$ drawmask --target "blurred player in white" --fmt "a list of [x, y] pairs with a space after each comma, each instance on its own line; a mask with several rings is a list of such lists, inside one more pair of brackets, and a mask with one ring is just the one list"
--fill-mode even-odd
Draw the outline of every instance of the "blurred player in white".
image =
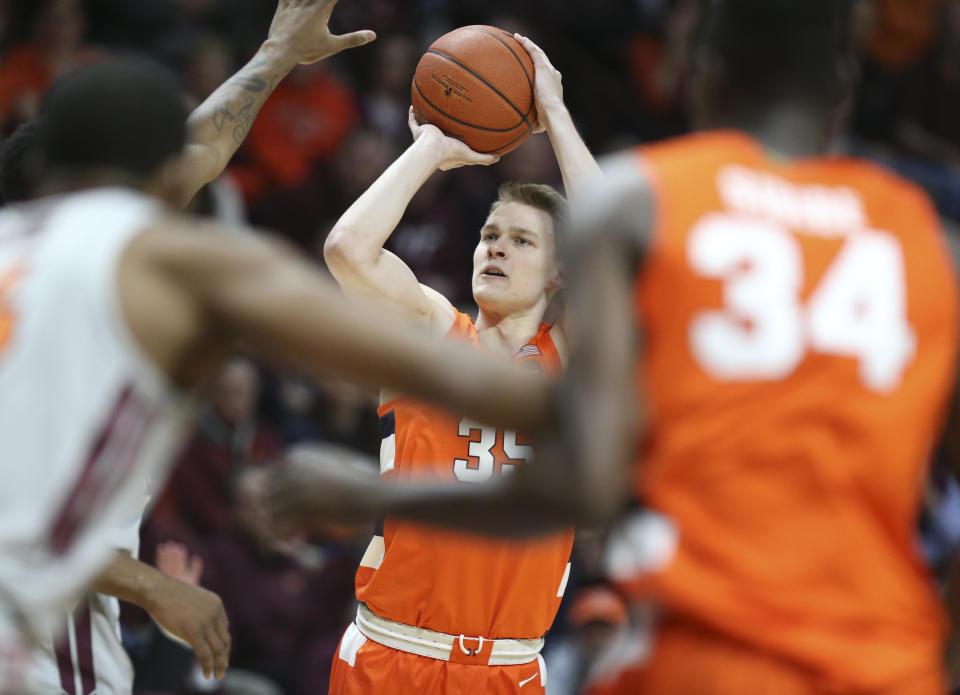
[[[190, 390], [204, 381], [237, 339], [298, 363], [309, 375], [339, 373], [370, 385], [384, 385], [442, 402], [490, 422], [499, 420], [499, 400], [486, 396], [486, 384], [495, 383], [522, 408], [535, 377], [470, 353], [468, 370], [460, 353], [423, 339], [347, 301], [309, 265], [262, 240], [177, 216], [160, 201], [178, 204], [184, 199], [185, 114], [179, 94], [166, 78], [142, 66], [113, 62], [78, 72], [58, 84], [46, 98], [39, 121], [45, 197], [0, 213], [0, 435], [5, 447], [0, 476], [0, 692], [49, 692], [44, 687], [12, 683], [24, 666], [21, 656], [32, 648], [30, 637], [44, 634], [113, 556], [114, 535], [139, 507], [149, 477], [160, 484], [191, 410]], [[325, 34], [307, 60], [316, 60], [372, 38], [367, 31], [338, 37]], [[224, 653], [217, 631], [203, 635], [211, 652]], [[305, 55], [288, 46], [281, 54], [290, 67]], [[325, 1], [314, 26], [323, 28], [334, 2]], [[220, 674], [226, 666], [225, 658], [214, 665]]]
[[[164, 573], [137, 560], [142, 513], [149, 500], [149, 490], [129, 511], [129, 519], [115, 531], [111, 545], [119, 552], [91, 584], [92, 591], [49, 633], [40, 636], [40, 647], [30, 664], [28, 679], [32, 687], [49, 691], [130, 693], [133, 689], [133, 668], [121, 642], [119, 598], [144, 608], [162, 628], [193, 648], [205, 674], [222, 673], [231, 651], [228, 619], [217, 595]], [[331, 40], [325, 25], [332, 4], [313, 0], [302, 4], [280, 3], [264, 44], [250, 62], [199, 106], [188, 119], [179, 202], [185, 205], [202, 186], [220, 174], [238, 147], [258, 111], [280, 81], [296, 64], [310, 59], [320, 45]], [[7, 139], [0, 154], [0, 193], [7, 204], [35, 195], [39, 126], [33, 121]], [[250, 117], [241, 123], [229, 115], [242, 111]]]
[[[133, 688], [133, 668], [121, 641], [118, 598], [144, 608], [162, 628], [193, 648], [205, 674], [223, 673], [229, 657], [230, 639], [227, 616], [217, 595], [177, 579], [137, 560], [142, 513], [149, 500], [149, 490], [129, 509], [129, 518], [113, 535], [112, 546], [119, 552], [93, 582], [90, 593], [48, 633], [39, 636], [40, 650], [35, 651], [26, 676], [31, 687], [48, 691], [130, 693]], [[185, 206], [201, 187], [221, 173], [247, 133], [257, 112], [283, 77], [300, 62], [310, 60], [317, 50], [332, 39], [325, 25], [333, 4], [313, 0], [301, 3], [280, 2], [265, 43], [246, 66], [212, 94], [188, 119], [180, 189], [174, 202]], [[18, 196], [32, 197], [36, 176], [39, 125], [33, 121], [5, 141], [0, 157], [0, 179], [4, 184], [2, 192], [5, 203], [18, 202]], [[362, 35], [363, 43], [373, 37]]]

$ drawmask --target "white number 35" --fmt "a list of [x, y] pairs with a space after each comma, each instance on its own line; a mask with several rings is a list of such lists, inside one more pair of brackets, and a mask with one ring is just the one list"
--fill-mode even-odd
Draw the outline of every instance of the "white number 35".
[[915, 335], [907, 322], [903, 254], [896, 237], [883, 231], [858, 231], [851, 234], [804, 306], [799, 298], [804, 282], [803, 254], [799, 241], [775, 221], [718, 213], [705, 216], [693, 228], [687, 243], [688, 263], [701, 277], [724, 279], [724, 309], [696, 313], [688, 329], [693, 357], [710, 376], [722, 380], [775, 380], [788, 377], [811, 351], [857, 359], [860, 378], [868, 389], [881, 392], [895, 389], [915, 351]]

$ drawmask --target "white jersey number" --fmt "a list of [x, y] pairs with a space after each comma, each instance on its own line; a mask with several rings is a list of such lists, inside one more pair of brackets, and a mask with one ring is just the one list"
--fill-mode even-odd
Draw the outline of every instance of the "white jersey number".
[[804, 307], [799, 296], [805, 278], [801, 245], [786, 228], [773, 221], [715, 212], [702, 218], [691, 231], [687, 248], [689, 265], [702, 277], [724, 279], [724, 309], [699, 312], [688, 327], [692, 354], [705, 371], [719, 380], [775, 380], [787, 377], [802, 362], [809, 350], [858, 359], [860, 378], [867, 388], [880, 392], [895, 389], [915, 351], [915, 336], [906, 319], [906, 292], [902, 250], [896, 238], [887, 232], [862, 230], [851, 234]]
[[[495, 458], [492, 452], [498, 438], [498, 432], [495, 428], [482, 424], [465, 417], [459, 422], [458, 435], [469, 439], [468, 455], [474, 459], [475, 463], [467, 459], [454, 459], [454, 474], [460, 482], [479, 483], [488, 481], [495, 473]], [[533, 461], [534, 452], [531, 446], [517, 443], [517, 432], [506, 430], [502, 432], [503, 450], [507, 457], [513, 460], [521, 460], [527, 463]], [[500, 463], [500, 474], [506, 474], [515, 471], [516, 464]], [[479, 439], [473, 438], [475, 432], [479, 432]]]

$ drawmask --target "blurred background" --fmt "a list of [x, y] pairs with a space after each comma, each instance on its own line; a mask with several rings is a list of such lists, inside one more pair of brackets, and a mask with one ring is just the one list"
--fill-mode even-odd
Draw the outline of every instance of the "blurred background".
[[[274, 231], [322, 264], [322, 244], [334, 221], [410, 142], [406, 121], [412, 74], [420, 54], [436, 37], [460, 25], [484, 23], [523, 33], [541, 45], [564, 76], [566, 102], [586, 142], [598, 154], [687, 131], [684, 89], [696, 0], [594, 0], [589, 3], [534, 0], [343, 0], [334, 13], [332, 30], [375, 29], [377, 42], [311, 66], [300, 66], [276, 89], [226, 173], [198, 196], [193, 211], [235, 223], [245, 222]], [[211, 384], [210, 407], [199, 420], [169, 487], [157, 500], [143, 531], [143, 559], [150, 561], [159, 542], [178, 540], [205, 560], [201, 583], [222, 595], [234, 634], [233, 664], [247, 679], [230, 691], [197, 677], [189, 654], [159, 637], [144, 614], [125, 614], [125, 639], [138, 666], [138, 692], [324, 693], [336, 644], [353, 611], [352, 576], [368, 534], [331, 531], [327, 538], [277, 543], [249, 503], [263, 482], [262, 470], [288, 445], [306, 441], [340, 442], [376, 455], [379, 447], [376, 395], [339, 382], [315, 386], [238, 354]], [[190, 102], [199, 103], [252, 55], [266, 35], [276, 0], [0, 0], [0, 138], [34, 115], [45, 90], [59, 75], [113, 54], [148, 55], [177, 75]], [[859, 89], [848, 105], [841, 150], [872, 159], [921, 184], [934, 199], [951, 235], [960, 221], [960, 0], [857, 0], [855, 28], [863, 65]], [[425, 282], [471, 312], [469, 272], [476, 236], [499, 181], [520, 180], [560, 185], [560, 176], [546, 135], [533, 137], [498, 165], [436, 173], [418, 194], [389, 244]], [[547, 643], [551, 695], [603, 687], [598, 675], [615, 655], [645, 648], [637, 630], [644, 617], [629, 616], [616, 594], [601, 584], [598, 535], [582, 532], [577, 541], [574, 576], [562, 611]], [[941, 573], [960, 531], [960, 490], [935, 468], [921, 537], [926, 551]]]

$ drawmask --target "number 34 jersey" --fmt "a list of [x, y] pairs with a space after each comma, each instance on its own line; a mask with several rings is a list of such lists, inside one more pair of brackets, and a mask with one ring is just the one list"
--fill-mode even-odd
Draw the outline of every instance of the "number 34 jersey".
[[[542, 637], [553, 622], [568, 577], [573, 531], [524, 542], [486, 540], [387, 518], [372, 540], [356, 576], [357, 599], [379, 616], [398, 622], [466, 637], [529, 639]], [[461, 418], [402, 396], [384, 403], [379, 410], [382, 431], [381, 474], [384, 478], [404, 478], [428, 475], [441, 480], [458, 480], [463, 484], [481, 483], [499, 475], [506, 475], [533, 460], [533, 449], [520, 433], [498, 430]], [[546, 373], [560, 373], [562, 365], [547, 324], [543, 324], [537, 334], [518, 352], [516, 359]], [[476, 328], [469, 317], [459, 312], [447, 339], [465, 341], [481, 349]]]
[[772, 159], [758, 143], [742, 134], [719, 132], [691, 136], [638, 151], [638, 164], [651, 185], [656, 224], [636, 291], [637, 320], [645, 335], [644, 354], [639, 371], [651, 412], [645, 454], [637, 469], [638, 496], [670, 521], [659, 525], [659, 557], [647, 557], [658, 571], [629, 573], [629, 561], [618, 570], [633, 590], [660, 598], [670, 611], [787, 658], [848, 686], [871, 688], [939, 660], [942, 623], [932, 583], [918, 554], [915, 531], [925, 474], [954, 382], [958, 343], [957, 282], [933, 207], [917, 188], [875, 166], [846, 158]]

